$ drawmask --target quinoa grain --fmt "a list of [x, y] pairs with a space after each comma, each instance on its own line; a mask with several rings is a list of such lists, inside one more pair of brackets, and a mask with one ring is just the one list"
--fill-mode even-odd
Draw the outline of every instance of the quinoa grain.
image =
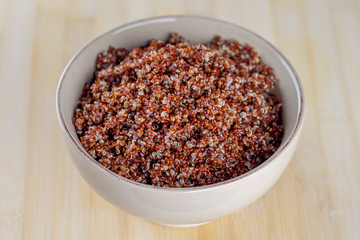
[[133, 49], [129, 52], [122, 48], [116, 49], [112, 47], [99, 55], [96, 61], [94, 82], [85, 84], [82, 96], [74, 113], [73, 122], [81, 142], [88, 153], [105, 167], [122, 176], [137, 182], [159, 186], [176, 187], [191, 187], [212, 184], [236, 177], [257, 167], [272, 155], [280, 145], [283, 134], [283, 127], [281, 121], [281, 105], [269, 91], [274, 88], [277, 80], [271, 67], [265, 65], [258, 54], [247, 44], [243, 45], [233, 40], [224, 40], [217, 36], [207, 45], [202, 44], [192, 45], [186, 42], [183, 37], [176, 34], [170, 34], [168, 41], [152, 40], [148, 46]]

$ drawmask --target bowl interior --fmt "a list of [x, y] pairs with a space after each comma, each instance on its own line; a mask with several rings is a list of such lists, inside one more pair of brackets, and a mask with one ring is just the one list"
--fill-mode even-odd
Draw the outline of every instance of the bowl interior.
[[284, 137], [279, 149], [285, 146], [294, 134], [299, 123], [300, 119], [300, 114], [303, 108], [302, 89], [295, 72], [287, 61], [272, 45], [262, 38], [255, 34], [241, 27], [228, 23], [212, 19], [200, 17], [182, 16], [171, 16], [157, 18], [147, 19], [119, 27], [104, 34], [94, 40], [84, 47], [79, 53], [75, 55], [66, 68], [59, 84], [57, 96], [57, 103], [58, 113], [62, 127], [63, 127], [68, 138], [80, 148], [84, 150], [84, 154], [90, 157], [82, 147], [79, 141], [74, 127], [72, 123], [72, 118], [77, 102], [81, 95], [84, 84], [92, 80], [97, 55], [101, 52], [107, 50], [110, 45], [116, 47], [124, 47], [130, 50], [135, 47], [146, 45], [150, 39], [161, 39], [166, 40], [170, 32], [174, 32], [178, 33], [186, 38], [192, 43], [208, 43], [215, 35], [219, 35], [224, 38], [233, 39], [237, 40], [241, 43], [248, 43], [259, 53], [265, 63], [273, 68], [275, 73], [279, 79], [277, 87], [274, 92], [283, 104], [283, 111], [282, 116], [285, 128]]

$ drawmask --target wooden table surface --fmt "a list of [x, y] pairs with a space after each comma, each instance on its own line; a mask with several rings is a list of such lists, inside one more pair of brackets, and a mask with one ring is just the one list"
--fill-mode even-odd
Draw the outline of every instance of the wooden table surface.
[[[360, 239], [360, 65], [360, 2], [355, 0], [307, 0], [303, 1], [261, 0], [252, 1], [162, 0], [110, 0], [104, 1], [86, 0], [0, 0], [0, 239], [212, 239]], [[150, 223], [119, 210], [102, 199], [84, 182], [72, 163], [64, 144], [64, 140], [55, 112], [55, 93], [59, 78], [68, 61], [83, 45], [101, 33], [114, 27], [137, 19], [165, 14], [188, 14], [209, 16], [229, 21], [244, 26], [263, 36], [280, 49], [294, 65], [302, 81], [306, 96], [306, 117], [301, 138], [295, 156], [284, 174], [272, 189], [260, 199], [248, 207], [229, 216], [196, 228], [180, 229], [165, 227]]]

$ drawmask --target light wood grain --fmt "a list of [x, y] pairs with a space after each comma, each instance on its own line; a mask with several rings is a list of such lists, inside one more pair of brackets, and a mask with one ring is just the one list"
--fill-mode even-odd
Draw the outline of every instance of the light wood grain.
[[[360, 87], [360, 2], [355, 0], [306, 0], [302, 1], [266, 0], [247, 1], [185, 0], [138, 0], [77, 1], [63, 0], [52, 1], [40, 0], [0, 0], [0, 191], [0, 239], [360, 239], [360, 103], [359, 93]], [[263, 197], [248, 207], [232, 215], [196, 228], [178, 229], [156, 225], [130, 215], [106, 202], [88, 187], [77, 172], [67, 152], [55, 112], [55, 92], [59, 77], [68, 60], [81, 46], [106, 30], [137, 19], [166, 14], [188, 14], [209, 16], [233, 22], [255, 31], [276, 45], [292, 62], [301, 78], [306, 94], [306, 119], [298, 148], [290, 165], [276, 185]]]

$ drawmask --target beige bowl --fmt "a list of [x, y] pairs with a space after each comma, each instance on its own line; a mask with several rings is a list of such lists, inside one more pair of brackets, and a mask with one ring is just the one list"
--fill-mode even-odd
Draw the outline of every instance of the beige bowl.
[[[304, 99], [303, 90], [299, 79], [294, 69], [282, 54], [272, 45], [261, 37], [237, 25], [209, 18], [190, 16], [166, 16], [142, 20], [121, 26], [103, 34], [88, 44], [73, 57], [63, 72], [57, 89], [56, 104], [59, 121], [66, 136], [69, 151], [78, 170], [87, 183], [102, 197], [116, 206], [134, 215], [162, 224], [177, 226], [186, 226], [204, 223], [225, 216], [245, 207], [260, 197], [273, 186], [285, 169], [292, 158], [303, 122], [304, 106]], [[144, 45], [151, 39], [157, 38], [165, 40], [170, 32], [177, 32], [194, 43], [207, 43], [216, 35], [237, 40], [242, 43], [248, 43], [258, 51], [264, 62], [273, 67], [276, 74], [280, 80], [275, 92], [283, 104], [283, 120], [285, 128], [283, 141], [275, 154], [261, 165], [245, 174], [230, 180], [207, 186], [187, 188], [163, 188], [137, 183], [119, 176], [103, 167], [86, 152], [79, 141], [74, 127], [72, 123], [72, 118], [76, 104], [81, 95], [84, 83], [92, 80], [96, 57], [101, 52], [108, 49], [109, 45], [130, 49]]]

